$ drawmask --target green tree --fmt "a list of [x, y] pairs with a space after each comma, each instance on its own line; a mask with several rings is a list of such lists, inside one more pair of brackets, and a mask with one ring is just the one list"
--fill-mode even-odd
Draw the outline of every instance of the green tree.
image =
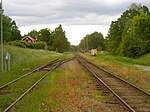
[[48, 47], [49, 50], [54, 51], [55, 49], [53, 45], [55, 36], [55, 31], [52, 31], [50, 35], [50, 37], [47, 43]]
[[38, 36], [39, 38], [39, 32], [37, 30], [33, 29], [32, 31], [28, 33], [28, 35], [34, 38], [38, 41], [39, 41]]
[[42, 29], [39, 31], [39, 37], [38, 37], [40, 41], [48, 42], [49, 41], [51, 36], [51, 32], [50, 29], [46, 28]]
[[102, 34], [98, 32], [94, 32], [94, 33], [87, 35], [81, 40], [79, 45], [80, 47], [80, 49], [84, 50], [87, 49], [85, 50], [97, 48], [98, 49], [104, 49], [104, 39]]
[[69, 51], [73, 52], [77, 52], [78, 50], [78, 46], [72, 45], [70, 45], [70, 47]]
[[54, 50], [55, 50], [61, 53], [65, 51], [68, 51], [70, 46], [70, 44], [67, 39], [65, 34], [65, 30], [64, 32], [61, 25], [59, 25], [55, 30], [53, 34], [54, 36], [53, 44]]
[[[20, 31], [19, 31], [15, 21], [13, 20], [9, 17], [5, 15], [2, 16], [3, 20], [3, 33], [4, 41], [9, 42], [7, 41], [12, 41], [21, 39], [21, 36]], [[1, 19], [0, 21], [1, 23]]]
[[141, 12], [140, 16], [136, 16], [131, 20], [128, 22], [127, 21], [126, 28], [124, 30], [123, 36], [123, 40], [120, 47], [120, 51], [122, 55], [129, 57], [134, 57], [132, 58], [136, 57], [146, 54], [150, 52], [150, 15], [149, 15], [142, 13]]
[[35, 30], [33, 30], [27, 34], [33, 37], [37, 38], [38, 41], [42, 41], [46, 42], [46, 46], [47, 45], [49, 50], [51, 50], [61, 52], [68, 51], [70, 47], [70, 44], [67, 39], [65, 35], [65, 30], [64, 32], [61, 25], [58, 26], [60, 27], [57, 27], [54, 31], [50, 31], [50, 29], [48, 28], [41, 29], [39, 32]]
[[104, 49], [104, 39], [102, 34], [97, 32], [92, 33], [94, 34], [88, 35], [90, 36], [86, 38], [90, 38], [88, 40], [89, 49], [91, 49], [96, 48], [101, 50]]
[[20, 31], [19, 31], [15, 21], [12, 21], [11, 24], [11, 41], [18, 40], [22, 39], [21, 38], [21, 36]]
[[120, 54], [120, 47], [124, 39], [125, 35], [129, 33], [129, 29], [130, 30], [132, 29], [128, 27], [133, 25], [132, 24], [130, 21], [132, 21], [132, 20], [135, 16], [139, 16], [142, 12], [143, 13], [147, 15], [149, 15], [150, 13], [147, 7], [145, 6], [141, 6], [141, 4], [137, 4], [133, 3], [129, 8], [129, 9], [125, 11], [117, 21], [113, 21], [110, 26], [107, 38], [106, 39], [106, 50], [113, 54]]

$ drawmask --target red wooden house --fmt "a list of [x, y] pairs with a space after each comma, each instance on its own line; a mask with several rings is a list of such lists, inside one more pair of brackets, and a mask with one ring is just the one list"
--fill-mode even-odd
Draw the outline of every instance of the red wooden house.
[[36, 41], [33, 37], [29, 36], [25, 36], [24, 39], [23, 37], [21, 41], [26, 42], [35, 42]]

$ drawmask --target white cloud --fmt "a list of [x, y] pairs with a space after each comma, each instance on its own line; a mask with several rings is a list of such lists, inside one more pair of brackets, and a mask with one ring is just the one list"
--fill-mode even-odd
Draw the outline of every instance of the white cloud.
[[105, 27], [101, 25], [72, 25], [70, 26], [65, 26], [63, 27], [66, 32], [66, 35], [68, 39], [72, 44], [77, 45], [81, 42], [79, 41], [88, 34], [90, 34], [96, 31], [99, 32], [100, 32], [105, 36], [106, 36], [108, 31], [108, 27]]
[[[81, 39], [88, 34], [90, 34], [96, 31], [99, 32], [100, 32], [105, 36], [106, 36], [108, 31], [108, 27], [100, 25], [62, 25], [63, 29], [63, 31], [64, 29], [66, 33], [66, 37], [67, 37], [69, 42], [74, 45], [78, 45], [79, 44]], [[35, 29], [38, 31], [43, 28], [50, 28], [50, 30], [54, 30], [57, 26], [58, 27], [59, 24], [53, 24], [49, 25], [35, 25], [23, 27], [18, 28], [22, 31], [22, 33], [21, 31], [22, 35], [26, 34], [32, 30]]]

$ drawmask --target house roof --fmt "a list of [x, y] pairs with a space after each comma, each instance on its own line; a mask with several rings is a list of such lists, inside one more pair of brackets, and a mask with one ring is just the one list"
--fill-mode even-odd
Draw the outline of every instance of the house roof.
[[25, 40], [27, 38], [28, 38], [33, 42], [37, 41], [32, 37], [30, 36], [25, 36], [24, 38], [23, 37], [21, 41]]

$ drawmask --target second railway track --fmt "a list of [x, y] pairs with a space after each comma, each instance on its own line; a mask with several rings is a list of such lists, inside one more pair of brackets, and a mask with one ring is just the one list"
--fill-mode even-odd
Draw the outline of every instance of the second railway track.
[[26, 77], [31, 74], [32, 74], [37, 71], [42, 70], [40, 69], [46, 68], [46, 66], [52, 65], [52, 64], [60, 61], [61, 60], [58, 59], [54, 60], [48, 63], [38, 67], [31, 71], [23, 75], [22, 75], [19, 77], [7, 83], [0, 86], [0, 90], [7, 87], [7, 86], [12, 84], [13, 83], [18, 81]]
[[111, 92], [116, 96], [119, 101], [123, 105], [131, 112], [150, 112], [150, 94], [126, 81], [125, 80], [120, 78], [104, 69], [92, 63], [84, 58], [80, 56], [77, 56], [77, 58], [82, 65], [90, 72], [93, 73], [91, 74], [101, 82], [99, 83], [103, 83], [104, 86]]
[[37, 68], [30, 72], [26, 74], [21, 76], [21, 77], [14, 79], [14, 80], [7, 83], [0, 87], [0, 112], [6, 112], [8, 111], [19, 101], [29, 92], [41, 81], [52, 71], [56, 68], [62, 64], [67, 62], [75, 58], [69, 58], [67, 59], [58, 59], [50, 62]]

